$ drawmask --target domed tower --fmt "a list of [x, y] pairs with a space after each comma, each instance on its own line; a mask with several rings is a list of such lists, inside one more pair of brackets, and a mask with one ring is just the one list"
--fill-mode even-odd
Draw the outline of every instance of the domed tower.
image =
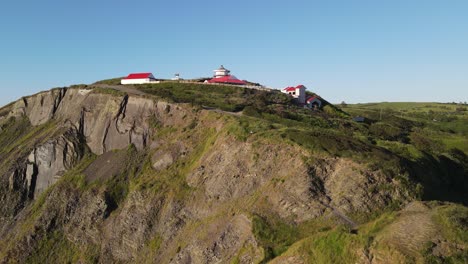
[[221, 65], [219, 69], [213, 71], [215, 72], [214, 74], [214, 78], [221, 78], [227, 76], [228, 76], [230, 75], [230, 71], [227, 69], [222, 66], [224, 65]]

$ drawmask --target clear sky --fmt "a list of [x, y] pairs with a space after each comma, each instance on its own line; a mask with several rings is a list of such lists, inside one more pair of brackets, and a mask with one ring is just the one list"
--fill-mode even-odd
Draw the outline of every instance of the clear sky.
[[462, 0], [367, 0], [276, 1], [250, 0], [225, 1], [189, 0], [169, 1], [147, 0], [140, 1], [106, 0], [45, 0], [39, 1], [15, 0], [3, 2], [0, 9], [0, 72], [1, 106], [24, 95], [56, 87], [82, 83], [91, 83], [98, 80], [126, 75], [131, 72], [153, 72], [157, 78], [171, 78], [176, 71], [184, 78], [211, 76], [213, 70], [222, 64], [239, 78], [257, 82], [276, 88], [302, 84], [332, 102], [419, 101], [468, 101], [468, 0]]

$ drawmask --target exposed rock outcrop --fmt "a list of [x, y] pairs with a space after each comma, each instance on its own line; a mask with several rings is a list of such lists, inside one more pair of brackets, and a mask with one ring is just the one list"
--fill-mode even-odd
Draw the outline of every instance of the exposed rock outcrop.
[[25, 115], [34, 126], [43, 124], [53, 119], [68, 123], [74, 126], [83, 134], [87, 144], [93, 153], [98, 154], [113, 150], [126, 148], [129, 144], [133, 144], [140, 150], [151, 144], [150, 124], [149, 120], [153, 118], [166, 125], [173, 125], [179, 122], [187, 114], [179, 106], [161, 102], [156, 102], [151, 99], [130, 96], [117, 97], [104, 94], [94, 93], [89, 89], [70, 89], [63, 88], [40, 93], [17, 101], [12, 107], [8, 117], [17, 117]]
[[10, 175], [10, 190], [20, 190], [31, 198], [36, 198], [50, 186], [56, 182], [83, 157], [83, 146], [84, 142], [82, 142], [79, 134], [73, 129], [69, 129], [67, 132], [55, 139], [51, 139], [43, 144], [36, 147], [29, 155], [24, 163]]
[[262, 260], [263, 256], [263, 252], [259, 248], [251, 229], [251, 221], [244, 215], [237, 215], [227, 219], [222, 219], [223, 221], [216, 222], [205, 226], [203, 232], [200, 232], [200, 236], [194, 240], [177, 254], [170, 263], [184, 264], [193, 263], [225, 263], [231, 260], [236, 259], [238, 263], [255, 263]]

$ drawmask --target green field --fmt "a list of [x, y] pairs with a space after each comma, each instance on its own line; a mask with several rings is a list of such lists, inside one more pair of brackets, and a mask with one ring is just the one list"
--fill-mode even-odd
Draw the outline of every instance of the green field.
[[404, 102], [384, 102], [380, 103], [355, 104], [349, 105], [339, 105], [343, 110], [354, 116], [362, 116], [368, 118], [373, 122], [390, 124], [394, 126], [406, 128], [411, 133], [417, 133], [422, 136], [446, 149], [451, 149], [456, 148], [468, 153], [468, 105], [464, 104], [446, 103], [438, 103], [424, 102], [420, 103]]

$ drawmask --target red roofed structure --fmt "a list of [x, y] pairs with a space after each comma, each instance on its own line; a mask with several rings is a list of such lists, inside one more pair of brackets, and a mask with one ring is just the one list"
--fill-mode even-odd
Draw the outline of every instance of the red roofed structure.
[[247, 82], [238, 79], [234, 76], [232, 75], [228, 75], [226, 76], [214, 78], [210, 80], [208, 80], [208, 83], [223, 83], [228, 84], [245, 85], [246, 83]]
[[155, 78], [152, 73], [131, 73], [126, 77], [121, 80], [121, 84], [136, 84], [153, 83], [157, 82]]
[[309, 98], [305, 101], [308, 103], [318, 98], [318, 96], [310, 96], [312, 97], [307, 97]]
[[230, 75], [230, 70], [226, 69], [222, 64], [219, 69], [213, 71], [215, 72], [215, 73], [213, 78], [205, 82], [210, 83], [217, 83], [230, 84], [240, 85], [244, 85], [248, 84], [244, 81], [240, 80], [233, 75]]
[[287, 87], [283, 89], [282, 88], [282, 92], [288, 94], [297, 99], [297, 103], [301, 104], [302, 105], [306, 103], [305, 93], [306, 87], [303, 85], [299, 85], [295, 87]]
[[308, 107], [314, 109], [323, 107], [322, 106], [322, 102], [318, 96], [311, 96], [307, 98], [306, 103]]
[[153, 78], [154, 80], [154, 75], [153, 77], [152, 73], [131, 73], [133, 74], [129, 74], [126, 78], [123, 79], [136, 79]]
[[287, 92], [295, 92], [296, 90], [296, 88], [294, 87], [289, 87], [282, 89]]

